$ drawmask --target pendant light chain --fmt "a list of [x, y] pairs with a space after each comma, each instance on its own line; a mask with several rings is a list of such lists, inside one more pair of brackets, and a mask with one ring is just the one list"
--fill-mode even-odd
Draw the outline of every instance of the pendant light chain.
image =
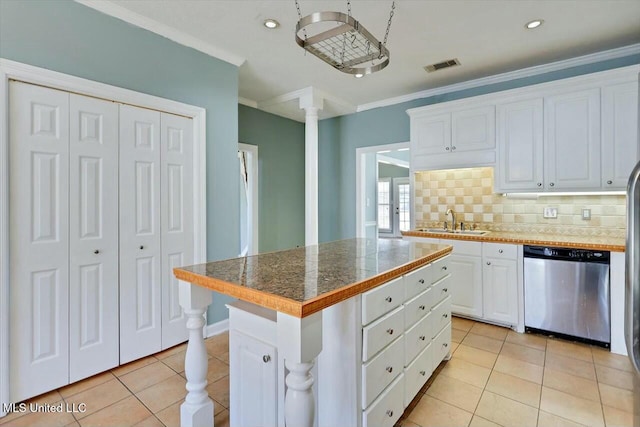
[[[295, 0], [295, 3], [298, 15], [298, 20], [302, 20], [302, 16], [300, 6], [298, 0]], [[306, 29], [303, 29], [303, 33], [304, 35], [305, 41], [307, 40], [307, 36]], [[305, 53], [306, 55], [306, 50]]]
[[387, 41], [392, 21], [393, 15], [394, 17], [395, 4], [395, 0], [392, 3], [390, 14], [386, 31], [383, 42], [383, 46], [386, 46]]

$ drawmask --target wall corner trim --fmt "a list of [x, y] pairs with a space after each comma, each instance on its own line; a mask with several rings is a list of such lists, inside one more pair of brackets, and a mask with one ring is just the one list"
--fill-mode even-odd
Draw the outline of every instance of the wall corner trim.
[[225, 332], [229, 330], [229, 320], [228, 318], [206, 326], [205, 329], [205, 337], [208, 338]]

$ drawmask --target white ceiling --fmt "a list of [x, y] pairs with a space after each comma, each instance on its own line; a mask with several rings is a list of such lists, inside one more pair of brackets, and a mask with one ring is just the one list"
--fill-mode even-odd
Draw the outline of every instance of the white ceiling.
[[[439, 87], [633, 44], [640, 42], [640, 0], [461, 0], [398, 0], [387, 45], [391, 54], [391, 63], [386, 69], [360, 79], [336, 70], [296, 45], [294, 35], [297, 16], [294, 0], [266, 1], [234, 0], [109, 0], [98, 6], [90, 0], [81, 2], [116, 16], [130, 15], [149, 24], [147, 28], [160, 28], [181, 37], [172, 37], [239, 65], [239, 96], [247, 103], [277, 114], [303, 121], [305, 116], [287, 94], [311, 86], [328, 96], [321, 118], [355, 111], [357, 106]], [[383, 39], [391, 4], [390, 0], [352, 0], [352, 15], [378, 39]], [[303, 16], [316, 11], [331, 10], [346, 12], [346, 1], [301, 0], [300, 5]], [[463, 66], [428, 74], [422, 69], [425, 65], [457, 57]], [[544, 18], [544, 25], [535, 30], [526, 30], [523, 24], [535, 18]], [[276, 30], [268, 30], [262, 24], [265, 18], [276, 18], [282, 26]], [[280, 103], [272, 102], [281, 98], [287, 101]]]

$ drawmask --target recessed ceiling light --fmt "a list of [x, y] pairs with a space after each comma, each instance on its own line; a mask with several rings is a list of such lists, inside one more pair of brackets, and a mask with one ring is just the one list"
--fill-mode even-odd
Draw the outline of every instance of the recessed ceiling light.
[[534, 29], [539, 27], [543, 24], [544, 20], [540, 19], [535, 19], [537, 20], [533, 20], [525, 24], [525, 28], [530, 29]]
[[278, 21], [270, 18], [271, 19], [266, 19], [263, 24], [263, 25], [269, 29], [276, 29], [280, 25]]
[[357, 78], [361, 78], [365, 75], [361, 73], [356, 73], [358, 74], [354, 74], [354, 77]]

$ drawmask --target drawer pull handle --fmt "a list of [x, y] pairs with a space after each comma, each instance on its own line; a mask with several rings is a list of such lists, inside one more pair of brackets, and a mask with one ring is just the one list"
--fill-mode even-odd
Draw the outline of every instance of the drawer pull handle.
[[424, 279], [420, 279], [419, 282], [420, 284], [424, 284], [425, 283]]
[[390, 335], [392, 335], [394, 331], [391, 327], [389, 330], [388, 328], [386, 332]]
[[443, 347], [446, 347], [444, 348], [448, 347], [448, 343], [443, 343]]
[[390, 297], [386, 297], [385, 300], [390, 303], [392, 302], [392, 297], [388, 296]]
[[424, 336], [420, 336], [419, 338], [421, 341], [425, 341], [426, 337], [423, 335]]
[[420, 310], [425, 310], [426, 309], [425, 305], [421, 305], [419, 306]]
[[423, 370], [419, 372], [421, 374], [419, 375], [426, 376], [426, 371]]
[[501, 255], [503, 253], [503, 249], [499, 249], [498, 253], [499, 252]]
[[267, 354], [268, 355], [263, 355], [263, 359], [262, 357], [264, 363], [266, 363], [270, 362], [271, 358], [271, 356]]
[[448, 288], [443, 288], [443, 292], [446, 292], [444, 293], [448, 292]]
[[447, 318], [450, 316], [446, 313], [442, 315], [443, 318]]
[[392, 417], [393, 415], [393, 411], [391, 410], [387, 410], [386, 413], [389, 417]]
[[442, 270], [447, 271], [447, 266], [443, 266], [442, 269]]
[[388, 366], [387, 368], [386, 366], [386, 370], [388, 373], [392, 373], [393, 369], [393, 367], [392, 366]]

